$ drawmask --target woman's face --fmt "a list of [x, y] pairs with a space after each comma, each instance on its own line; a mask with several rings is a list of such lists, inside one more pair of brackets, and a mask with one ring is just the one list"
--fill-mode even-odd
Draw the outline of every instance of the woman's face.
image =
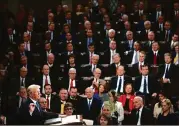
[[132, 86], [131, 85], [127, 85], [125, 89], [126, 94], [130, 94], [132, 91]]
[[100, 125], [107, 125], [108, 123], [107, 119], [102, 116], [100, 119]]
[[114, 102], [114, 98], [111, 93], [110, 95], [109, 93], [109, 98], [111, 102]]
[[164, 100], [162, 99], [166, 98], [161, 94], [159, 94], [159, 100], [162, 101]]
[[110, 108], [105, 106], [102, 108], [102, 113], [106, 115], [110, 115], [109, 116], [111, 115]]
[[162, 102], [162, 111], [165, 112], [169, 110], [170, 108], [170, 107], [166, 102]]
[[73, 64], [75, 60], [72, 56], [70, 59], [69, 57], [69, 61], [72, 65]]
[[101, 85], [99, 87], [99, 92], [102, 93], [104, 92], [104, 87], [105, 86]]

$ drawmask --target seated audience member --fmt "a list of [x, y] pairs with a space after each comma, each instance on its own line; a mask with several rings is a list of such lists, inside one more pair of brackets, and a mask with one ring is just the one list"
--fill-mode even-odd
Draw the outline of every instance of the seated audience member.
[[45, 93], [41, 95], [41, 96], [45, 98], [47, 103], [47, 109], [51, 109], [51, 106], [54, 106], [51, 104], [55, 104], [55, 102], [54, 102], [58, 97], [53, 93], [52, 92], [52, 88], [50, 84], [46, 84], [44, 87], [44, 91]]
[[109, 101], [105, 101], [103, 104], [104, 107], [106, 104], [110, 106], [111, 110], [111, 116], [116, 119], [114, 120], [116, 121], [112, 120], [115, 122], [112, 122], [116, 125], [121, 125], [123, 120], [124, 120], [124, 110], [122, 104], [122, 103], [117, 101], [117, 93], [114, 91], [112, 90], [108, 92], [109, 97]]
[[59, 97], [53, 102], [56, 104], [52, 104], [51, 108], [52, 112], [59, 113], [63, 115], [64, 113], [64, 107], [67, 101], [68, 97], [68, 93], [67, 89], [61, 88], [59, 92]]
[[134, 101], [134, 108], [131, 113], [131, 125], [150, 125], [154, 124], [153, 120], [153, 116], [151, 110], [145, 107], [144, 108], [144, 103], [142, 97], [138, 96], [136, 96], [133, 101]]
[[157, 81], [156, 77], [155, 77], [151, 75], [149, 75], [149, 69], [147, 65], [143, 65], [142, 68], [141, 75], [135, 78], [135, 82], [134, 82], [136, 95], [139, 95], [144, 96], [145, 100], [145, 105], [150, 106], [151, 106], [151, 103], [150, 103], [153, 96], [155, 98], [157, 95], [158, 90], [159, 92], [159, 83], [158, 85]]
[[157, 119], [159, 114], [162, 112], [162, 100], [163, 102], [166, 98], [163, 92], [159, 92], [158, 96], [159, 100], [160, 101], [156, 103], [154, 107], [153, 114], [155, 119]]
[[98, 125], [103, 125], [101, 126], [108, 125], [112, 125], [113, 124], [112, 121], [111, 117], [107, 115], [103, 114], [100, 114], [99, 118], [98, 116]]
[[135, 96], [134, 95], [134, 91], [133, 87], [131, 83], [127, 83], [124, 87], [124, 94], [119, 97], [118, 101], [122, 103], [124, 110], [124, 121], [121, 123], [124, 125], [129, 125], [131, 112], [134, 107], [133, 104], [133, 100]]
[[87, 88], [86, 88], [85, 92], [86, 98], [83, 98], [80, 103], [80, 109], [81, 107], [80, 112], [81, 113], [84, 119], [89, 119], [94, 121], [94, 123], [92, 124], [96, 125], [97, 123], [97, 118], [100, 113], [101, 105], [101, 101], [94, 97], [93, 98], [94, 93], [92, 89], [89, 87]]
[[41, 97], [38, 101], [42, 109], [42, 111], [49, 112], [50, 110], [47, 106], [47, 100], [43, 97]]
[[67, 101], [73, 104], [73, 108], [74, 108], [73, 112], [76, 114], [80, 113], [79, 112], [79, 109], [82, 109], [78, 106], [81, 106], [79, 104], [82, 99], [78, 94], [78, 89], [75, 87], [71, 87], [73, 88], [70, 88], [68, 100]]
[[179, 36], [176, 34], [175, 33], [172, 37], [172, 42], [171, 40], [170, 45], [167, 45], [171, 47], [169, 47], [171, 51], [174, 50], [175, 44], [177, 44], [179, 41], [179, 37], [178, 39]]
[[173, 64], [178, 65], [179, 65], [179, 41], [178, 43], [174, 45], [174, 51], [172, 53], [173, 60]]
[[102, 102], [110, 100], [109, 99], [109, 97], [107, 93], [106, 94], [107, 89], [106, 91], [106, 85], [104, 84], [99, 84], [98, 91], [98, 92], [94, 94], [94, 97], [99, 98]]
[[168, 99], [164, 99], [162, 102], [162, 114], [161, 112], [158, 116], [157, 123], [157, 125], [177, 125], [177, 116], [174, 114], [172, 109], [170, 108], [172, 108], [172, 104], [170, 100]]
[[164, 56], [165, 64], [160, 65], [158, 71], [158, 77], [160, 80], [161, 87], [167, 97], [170, 97], [174, 91], [172, 93], [171, 89], [174, 90], [173, 86], [174, 86], [173, 82], [176, 78], [177, 75], [176, 74], [177, 67], [172, 63], [172, 57], [170, 53], [165, 53]]
[[117, 75], [114, 77], [112, 77], [111, 82], [110, 89], [111, 89], [115, 90], [117, 94], [120, 94], [124, 92], [124, 87], [126, 83], [132, 83], [132, 78], [126, 75], [125, 74], [124, 66], [122, 66], [120, 65], [117, 69]]
[[73, 114], [74, 108], [73, 109], [73, 104], [69, 102], [67, 102], [64, 107], [64, 114], [67, 116], [71, 116]]

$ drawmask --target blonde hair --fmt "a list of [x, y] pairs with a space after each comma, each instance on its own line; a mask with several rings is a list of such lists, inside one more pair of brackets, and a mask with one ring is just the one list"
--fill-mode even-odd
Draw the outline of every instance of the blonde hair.
[[29, 96], [34, 90], [40, 89], [40, 86], [35, 84], [30, 85], [27, 89], [27, 92]]
[[[161, 102], [164, 103], [165, 102], [170, 108], [169, 109], [169, 113], [174, 113], [174, 109], [172, 104], [170, 100], [171, 99], [165, 99]], [[160, 113], [163, 114], [163, 111]]]

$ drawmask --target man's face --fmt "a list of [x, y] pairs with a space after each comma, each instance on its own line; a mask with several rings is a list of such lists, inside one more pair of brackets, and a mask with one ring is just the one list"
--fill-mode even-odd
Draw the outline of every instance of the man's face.
[[44, 66], [42, 71], [44, 75], [48, 75], [49, 73], [49, 67], [46, 65]]
[[27, 57], [22, 57], [21, 60], [21, 64], [23, 65], [27, 65]]
[[19, 93], [19, 96], [23, 98], [27, 98], [27, 92], [25, 88], [22, 88]]
[[77, 89], [76, 88], [72, 88], [70, 91], [70, 93], [69, 93], [71, 97], [75, 98], [77, 95]]
[[27, 34], [26, 33], [23, 37], [24, 42], [28, 42], [29, 40], [29, 35]]
[[45, 50], [49, 51], [51, 48], [51, 47], [50, 43], [46, 44], [45, 45]]
[[13, 32], [12, 28], [9, 28], [7, 29], [8, 35], [12, 35], [13, 33]]
[[178, 35], [174, 34], [172, 38], [172, 39], [174, 42], [178, 41]]
[[68, 26], [64, 26], [64, 30], [66, 34], [67, 33], [71, 31], [70, 30]]
[[156, 10], [159, 11], [161, 11], [161, 5], [159, 4], [156, 5]]
[[116, 48], [116, 42], [112, 41], [111, 43], [110, 41], [110, 49], [115, 50]]
[[115, 32], [110, 32], [108, 36], [111, 38], [114, 38], [115, 34]]
[[73, 50], [73, 45], [71, 43], [67, 45], [67, 51], [72, 52]]
[[71, 34], [69, 33], [66, 34], [66, 39], [69, 40], [73, 39], [72, 38]]
[[142, 74], [142, 75], [146, 76], [147, 74], [148, 76], [149, 70], [147, 66], [146, 67], [142, 67], [142, 72], [141, 70]]
[[35, 101], [36, 100], [40, 99], [40, 94], [41, 96], [40, 89], [34, 89], [32, 92], [32, 97]]
[[76, 72], [72, 70], [73, 71], [69, 71], [69, 75], [70, 79], [73, 79], [73, 81], [76, 77]]
[[108, 21], [108, 23], [106, 23], [106, 28], [107, 30], [111, 29], [111, 25]]
[[54, 31], [55, 27], [55, 25], [54, 24], [50, 24], [49, 26], [49, 30], [52, 31]]
[[33, 25], [32, 24], [28, 24], [27, 26], [27, 30], [30, 31], [34, 30], [33, 29]]
[[172, 27], [171, 26], [169, 22], [165, 22], [164, 28], [167, 30], [168, 30]]
[[66, 19], [69, 19], [70, 21], [71, 17], [71, 13], [67, 13], [66, 15]]
[[156, 51], [160, 48], [159, 47], [158, 43], [153, 43], [152, 46], [152, 50], [154, 51]]
[[88, 48], [89, 52], [94, 52], [95, 48], [94, 46], [89, 46]]
[[72, 64], [76, 63], [75, 62], [75, 58], [74, 57], [70, 57], [69, 59], [69, 63]]
[[87, 36], [90, 37], [94, 36], [93, 35], [92, 30], [88, 30], [87, 32]]
[[19, 49], [20, 52], [24, 52], [25, 50], [25, 44], [23, 43], [24, 44], [20, 44]]
[[142, 102], [138, 99], [134, 99], [133, 104], [134, 102], [134, 108], [136, 109], [140, 109], [142, 106]]
[[92, 59], [92, 64], [96, 64], [94, 65], [98, 64], [99, 58], [97, 56], [93, 56]]
[[148, 39], [151, 41], [153, 41], [155, 36], [154, 37], [154, 33], [150, 32], [148, 35]]
[[179, 3], [174, 3], [174, 10], [179, 10]]
[[62, 101], [66, 101], [68, 97], [68, 93], [67, 90], [62, 90], [59, 92], [59, 96]]
[[100, 78], [101, 74], [101, 71], [99, 70], [95, 70], [94, 73], [94, 77], [96, 78]]
[[48, 63], [53, 64], [55, 59], [56, 58], [52, 55], [49, 55], [47, 61], [48, 59]]
[[119, 56], [115, 55], [114, 57], [113, 55], [113, 60], [115, 64], [118, 64], [120, 62], [121, 58]]
[[133, 46], [134, 50], [138, 51], [140, 48], [140, 47], [139, 43], [134, 43], [134, 48]]
[[140, 62], [144, 62], [145, 58], [145, 55], [141, 53], [139, 55], [139, 60]]
[[52, 93], [52, 89], [51, 86], [45, 86], [45, 93], [46, 95], [50, 95]]
[[164, 57], [165, 63], [170, 64], [172, 60], [173, 59], [169, 56], [166, 56]]
[[85, 28], [87, 29], [91, 29], [91, 23], [86, 23]]
[[175, 50], [176, 53], [179, 52], [179, 46], [177, 46], [176, 45]]
[[124, 67], [119, 67], [117, 70], [117, 75], [120, 76], [124, 75], [125, 72]]
[[145, 29], [150, 29], [151, 28], [151, 24], [149, 23], [145, 23], [147, 24], [144, 24]]
[[124, 26], [126, 30], [130, 30], [131, 28], [131, 27], [130, 23], [126, 22], [125, 21]]
[[145, 3], [141, 2], [139, 4], [139, 9], [142, 10], [144, 9], [144, 4]]
[[164, 21], [164, 20], [163, 16], [159, 16], [158, 18], [158, 22], [161, 23], [165, 22]]
[[133, 34], [130, 32], [129, 32], [126, 34], [127, 40], [132, 40], [133, 38]]
[[44, 98], [40, 98], [39, 101], [40, 105], [42, 109], [46, 109], [47, 107], [47, 100]]
[[28, 72], [27, 73], [27, 69], [21, 69], [20, 71], [20, 75], [23, 79], [24, 78], [26, 77]]
[[86, 89], [85, 94], [87, 97], [87, 98], [91, 99], [93, 96], [93, 91], [90, 89]]

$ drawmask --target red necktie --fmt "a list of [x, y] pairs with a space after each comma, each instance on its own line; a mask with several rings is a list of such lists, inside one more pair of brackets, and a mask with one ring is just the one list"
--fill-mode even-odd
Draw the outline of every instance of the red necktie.
[[73, 79], [71, 79], [70, 87], [72, 88], [73, 86], [74, 88], [73, 83]]
[[157, 63], [157, 57], [156, 53], [154, 53], [153, 64], [156, 65]]
[[47, 101], [47, 108], [49, 109], [50, 108], [49, 105], [49, 96], [48, 94], [46, 99]]
[[45, 85], [49, 84], [48, 83], [48, 81], [47, 76], [46, 74]]

